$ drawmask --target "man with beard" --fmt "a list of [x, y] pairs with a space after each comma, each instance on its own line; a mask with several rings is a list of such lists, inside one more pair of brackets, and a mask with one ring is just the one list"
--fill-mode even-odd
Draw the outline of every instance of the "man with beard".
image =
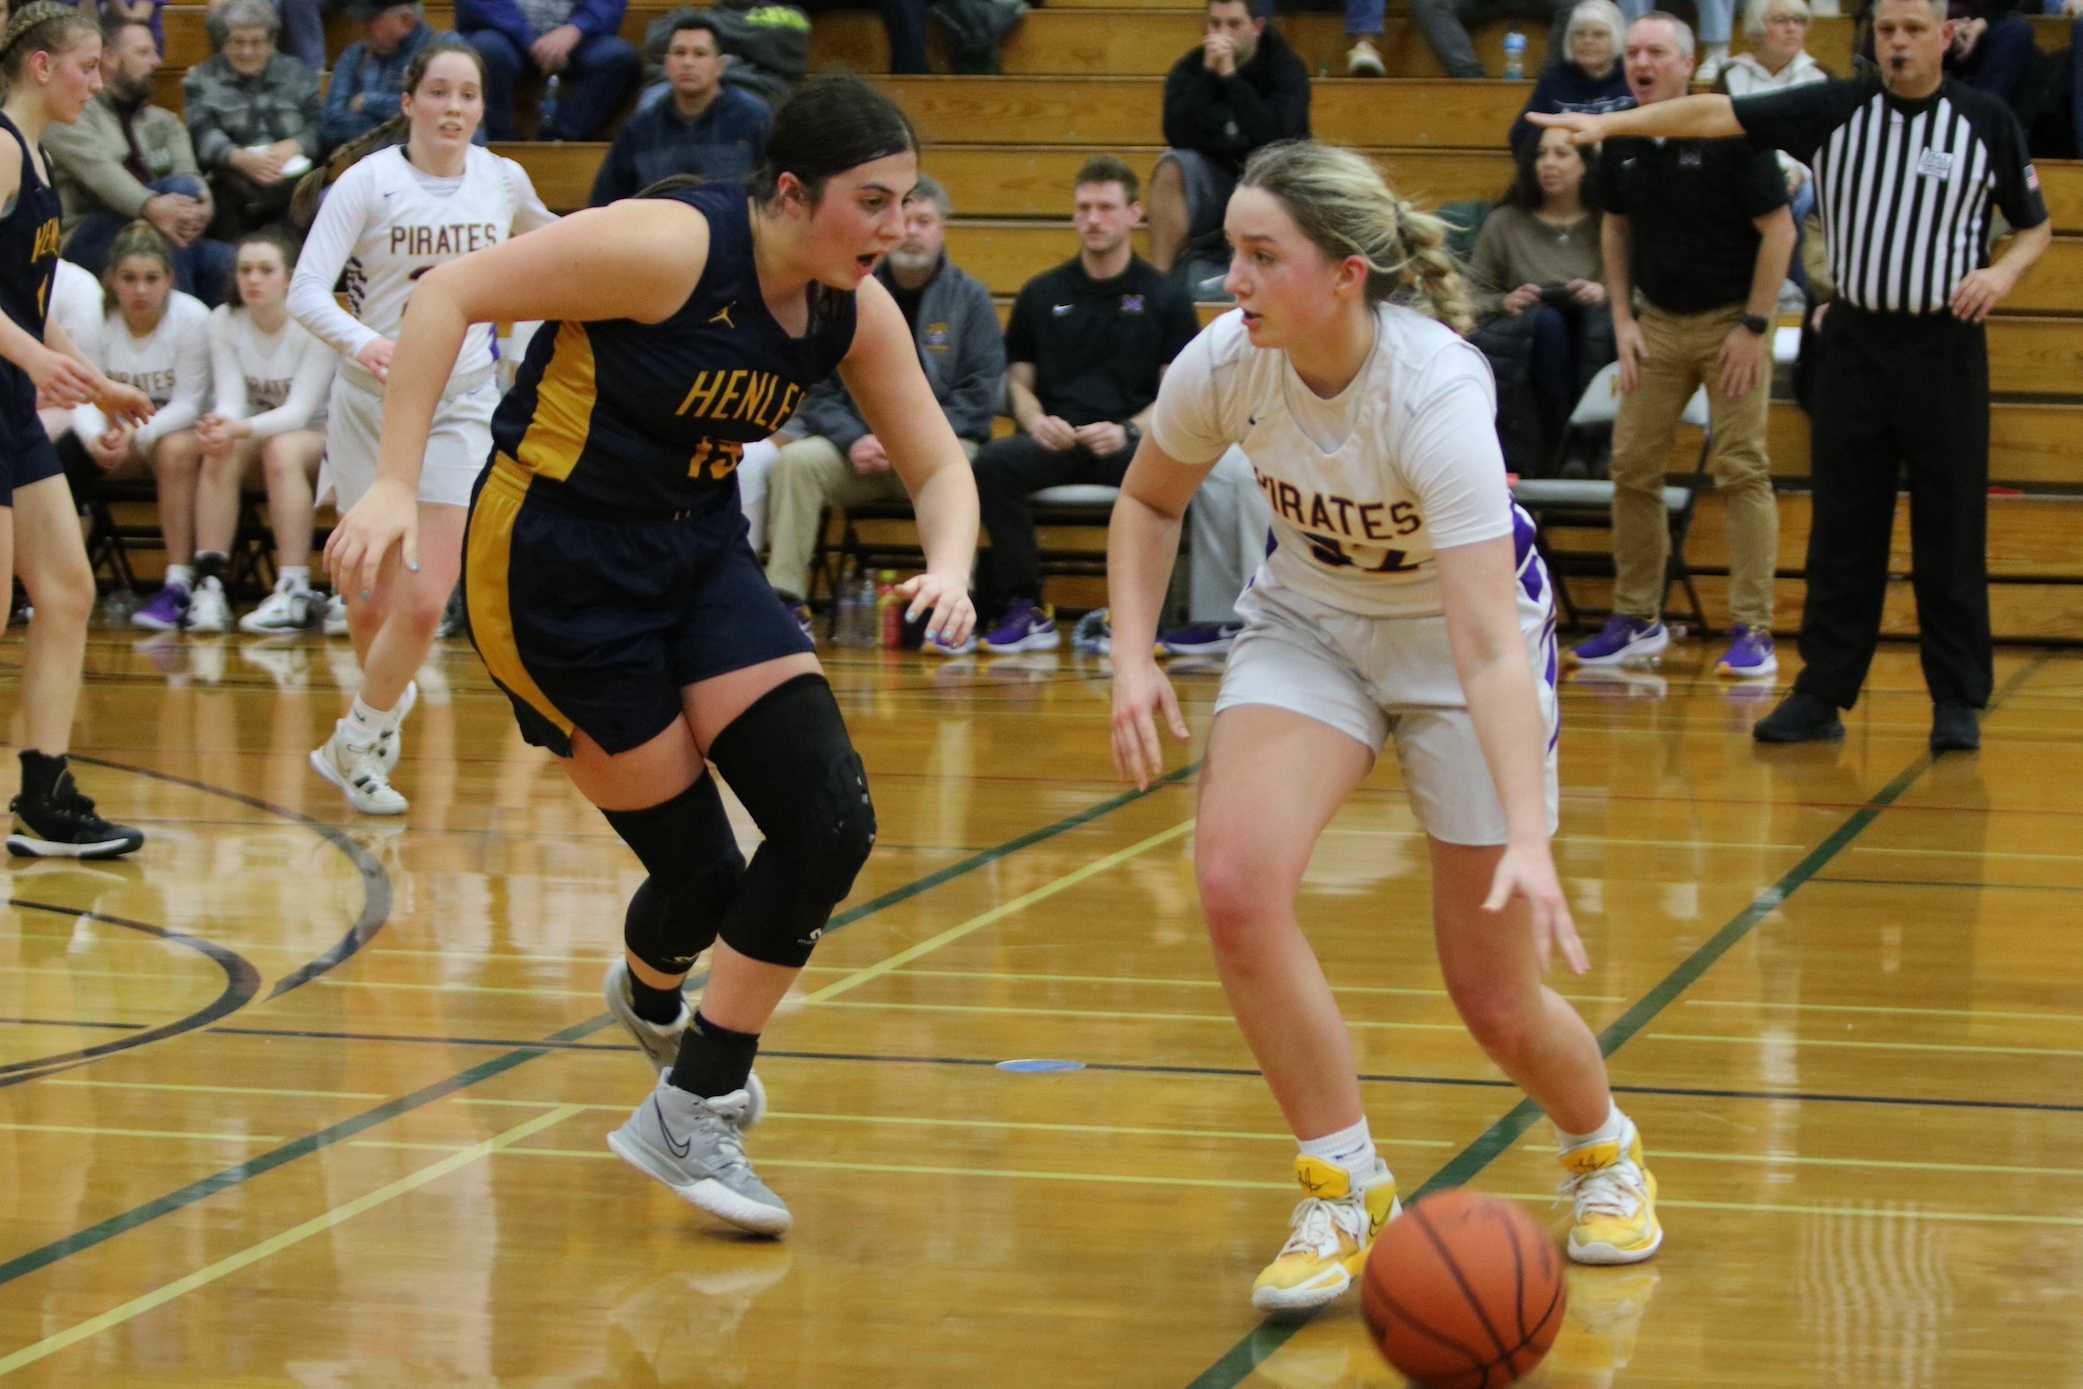
[[64, 256], [99, 276], [116, 233], [133, 220], [146, 219], [172, 244], [177, 288], [215, 305], [228, 288], [234, 255], [230, 245], [203, 236], [215, 210], [181, 116], [150, 103], [154, 76], [162, 61], [148, 25], [138, 21], [121, 21], [108, 29], [101, 55], [102, 88], [74, 124], [53, 123], [45, 137], [63, 207]]
[[[875, 271], [910, 323], [927, 379], [955, 434], [972, 458], [988, 435], [1000, 404], [1006, 365], [1004, 348], [990, 294], [982, 282], [948, 261], [943, 246], [951, 205], [943, 186], [923, 173], [906, 209], [904, 241], [891, 250]], [[778, 450], [767, 483], [768, 581], [808, 635], [809, 568], [822, 510], [904, 499], [908, 496], [890, 458], [836, 374], [809, 390], [787, 430], [801, 436]]]
[[987, 444], [974, 458], [982, 521], [991, 539], [987, 558], [980, 558], [980, 591], [1001, 616], [981, 642], [985, 650], [998, 653], [1053, 649], [1061, 643], [1052, 608], [1042, 602], [1036, 534], [1028, 496], [1047, 487], [1069, 484], [1120, 485], [1151, 411], [1164, 369], [1199, 331], [1193, 307], [1180, 286], [1132, 253], [1129, 237], [1142, 212], [1135, 173], [1117, 157], [1100, 156], [1083, 165], [1074, 183], [1074, 221], [1082, 244], [1079, 256], [1028, 281], [1016, 301], [1006, 333], [1008, 396], [1019, 434]]
[[[1800, 647], [1804, 667], [1786, 699], [1752, 729], [1761, 742], [1832, 741], [1845, 736], [1839, 713], [1856, 702], [1877, 645], [1888, 574], [1890, 536], [1899, 479], [1906, 462], [1911, 502], [1912, 563], [1923, 671], [1934, 709], [1928, 745], [1935, 752], [1974, 750], [1994, 677], [1987, 586], [1989, 393], [1985, 320], [2050, 244], [2051, 222], [2015, 116], [1997, 100], [1944, 76], [1943, 62], [1956, 28], [1940, 0], [1879, 0], [1874, 24], [1879, 73], [1737, 100], [1718, 95], [1685, 98], [1620, 114], [1535, 116], [1536, 123], [1565, 126], [1579, 144], [1628, 135], [1698, 140], [1745, 137], [1754, 148], [1782, 150], [1813, 168], [1836, 298], [1817, 313], [1820, 352], [1812, 427], [1813, 502]], [[2001, 258], [1988, 255], [1992, 207], [2000, 208], [2015, 232]]]
[[680, 11], [668, 36], [664, 64], [667, 88], [660, 99], [641, 106], [619, 131], [596, 179], [590, 202], [596, 207], [632, 195], [659, 179], [676, 174], [694, 174], [709, 182], [743, 180], [760, 161], [772, 115], [758, 97], [721, 81], [725, 65], [715, 21], [702, 11]]

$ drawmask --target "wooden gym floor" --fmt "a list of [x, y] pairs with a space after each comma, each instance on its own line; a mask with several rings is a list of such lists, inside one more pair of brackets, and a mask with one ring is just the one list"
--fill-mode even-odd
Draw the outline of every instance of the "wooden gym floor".
[[[403, 824], [356, 817], [306, 767], [352, 673], [344, 642], [97, 635], [77, 741], [80, 778], [106, 811], [151, 833], [135, 859], [97, 866], [10, 860], [0, 960], [0, 1376], [25, 1384], [1292, 1387], [1395, 1385], [1366, 1342], [1353, 1295], [1301, 1328], [1261, 1325], [1245, 1292], [1285, 1231], [1291, 1146], [1215, 987], [1192, 894], [1193, 747], [1149, 794], [1122, 793], [1107, 768], [1103, 667], [1077, 654], [974, 662], [838, 652], [829, 667], [875, 784], [883, 840], [761, 1056], [775, 1110], [750, 1149], [799, 1222], [785, 1244], [735, 1239], [610, 1157], [601, 1140], [647, 1087], [597, 998], [636, 865], [542, 755], [525, 748], [467, 646], [443, 645], [405, 739]], [[1666, 1250], [1639, 1270], [1573, 1270], [1569, 1326], [1535, 1382], [1550, 1385], [2083, 1385], [2083, 950], [2083, 655], [2006, 650], [1981, 755], [1931, 760], [1914, 650], [1887, 647], [1842, 747], [1756, 749], [1745, 734], [1775, 693], [1716, 685], [1695, 642], [1653, 675], [1566, 685], [1561, 865], [1595, 968], [1564, 986], [1600, 1031], [1665, 1193]], [[1354, 1026], [1372, 1122], [1405, 1193], [1458, 1182], [1523, 1199], [1552, 1222], [1550, 1136], [1459, 1030], [1431, 959], [1421, 840], [1388, 762], [1326, 836], [1303, 910]], [[1216, 687], [1207, 670], [1179, 678], [1198, 739]], [[0, 642], [0, 706], [15, 712], [20, 633]], [[1082, 1063], [1076, 1070], [1005, 1070], [1015, 1058]]]

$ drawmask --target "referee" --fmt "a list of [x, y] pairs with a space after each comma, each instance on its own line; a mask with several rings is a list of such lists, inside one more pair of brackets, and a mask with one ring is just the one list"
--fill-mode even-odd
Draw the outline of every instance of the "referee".
[[[1873, 19], [1879, 73], [1743, 99], [1703, 95], [1604, 115], [1531, 115], [1536, 124], [1564, 126], [1581, 145], [1614, 136], [1743, 137], [1812, 165], [1837, 300], [1819, 320], [1822, 352], [1813, 423], [1813, 512], [1800, 647], [1804, 667], [1788, 697], [1752, 729], [1760, 742], [1798, 742], [1842, 739], [1840, 711], [1854, 705], [1878, 642], [1898, 474], [1906, 461], [1912, 504], [1912, 553], [1923, 671], [1935, 707], [1929, 745], [1938, 752], [1979, 747], [1978, 715], [1994, 685], [1986, 574], [1986, 511], [1989, 423], [1985, 320], [2048, 246], [2052, 229], [2016, 118], [1998, 100], [1944, 77], [1942, 64], [1955, 32], [1942, 0], [1880, 0]], [[2016, 231], [2004, 254], [1991, 265], [1988, 250], [1992, 203]]]

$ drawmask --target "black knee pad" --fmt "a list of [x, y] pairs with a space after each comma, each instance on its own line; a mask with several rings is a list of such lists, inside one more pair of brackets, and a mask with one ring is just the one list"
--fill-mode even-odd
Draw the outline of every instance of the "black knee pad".
[[732, 722], [713, 742], [708, 755], [766, 835], [722, 924], [722, 938], [743, 955], [769, 963], [797, 968], [806, 962], [835, 904], [848, 893], [875, 840], [876, 822], [862, 763], [852, 747], [830, 687], [821, 675], [804, 675], [778, 686]]
[[659, 805], [636, 811], [604, 811], [605, 817], [651, 874], [631, 898], [625, 917], [625, 942], [632, 954], [663, 974], [681, 974], [714, 940], [746, 869], [713, 777], [704, 775], [678, 796]]

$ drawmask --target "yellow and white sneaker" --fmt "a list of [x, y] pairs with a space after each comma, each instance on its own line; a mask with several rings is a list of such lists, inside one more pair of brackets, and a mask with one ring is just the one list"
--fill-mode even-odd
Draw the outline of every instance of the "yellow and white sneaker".
[[1386, 1165], [1377, 1160], [1375, 1174], [1355, 1190], [1345, 1169], [1308, 1155], [1296, 1157], [1296, 1175], [1307, 1195], [1292, 1211], [1291, 1234], [1275, 1259], [1256, 1278], [1252, 1292], [1253, 1307], [1268, 1313], [1300, 1313], [1320, 1307], [1342, 1294], [1361, 1270], [1373, 1240], [1385, 1224], [1401, 1212], [1395, 1182]]
[[1644, 1165], [1642, 1146], [1636, 1126], [1629, 1120], [1622, 1140], [1587, 1144], [1562, 1151], [1559, 1158], [1568, 1173], [1561, 1194], [1574, 1202], [1574, 1221], [1567, 1240], [1567, 1255], [1578, 1263], [1606, 1265], [1638, 1263], [1654, 1256], [1664, 1235], [1655, 1214], [1656, 1182]]

